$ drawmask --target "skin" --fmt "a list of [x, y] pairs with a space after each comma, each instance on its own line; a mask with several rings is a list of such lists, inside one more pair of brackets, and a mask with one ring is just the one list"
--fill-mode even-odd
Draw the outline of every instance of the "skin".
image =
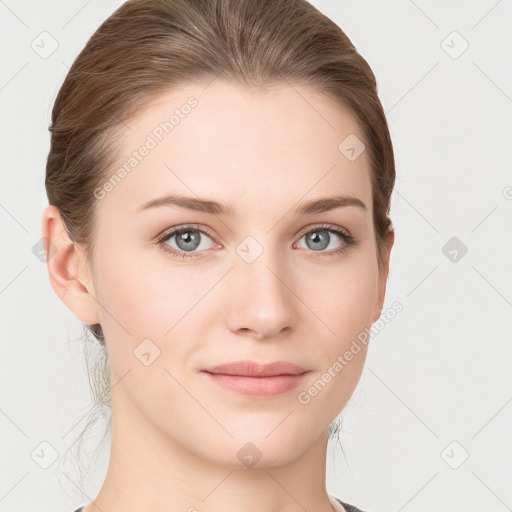
[[[351, 133], [364, 140], [356, 120], [326, 97], [305, 86], [282, 84], [263, 90], [248, 90], [216, 80], [209, 85], [193, 84], [162, 94], [119, 131], [119, 165], [141, 146], [155, 127], [192, 95], [199, 103], [117, 186], [98, 201], [93, 262], [88, 262], [81, 247], [70, 242], [56, 208], [48, 205], [43, 216], [43, 233], [58, 249], [47, 262], [51, 285], [60, 298], [83, 323], [101, 323], [107, 340], [112, 386], [112, 449], [106, 479], [96, 499], [85, 507], [85, 512], [185, 511], [192, 507], [200, 511], [216, 512], [333, 511], [325, 486], [327, 435], [329, 424], [339, 415], [359, 381], [368, 349], [366, 344], [308, 404], [299, 403], [297, 393], [308, 389], [349, 347], [358, 334], [378, 319], [384, 300], [393, 232], [389, 232], [383, 267], [378, 267], [373, 223], [370, 168], [367, 152], [350, 162], [337, 147]], [[275, 397], [249, 397], [220, 387], [200, 370], [242, 358], [262, 362], [285, 360], [311, 371], [299, 387]], [[214, 236], [200, 234], [202, 244], [183, 260], [164, 251], [154, 238], [165, 229], [193, 222], [211, 230]], [[170, 192], [211, 199], [233, 207], [234, 218], [166, 206], [135, 213], [140, 204]], [[367, 209], [349, 206], [306, 216], [295, 215], [292, 210], [301, 202], [334, 195], [354, 196], [364, 202]], [[344, 254], [327, 255], [346, 243], [333, 232], [326, 250], [308, 242], [304, 234], [323, 223], [342, 228], [358, 239]], [[248, 235], [258, 241], [263, 251], [250, 265], [235, 250]], [[160, 349], [160, 356], [146, 367], [133, 352], [147, 337]], [[262, 453], [255, 467], [244, 466], [236, 453], [249, 441]], [[179, 251], [176, 235], [164, 243]]]

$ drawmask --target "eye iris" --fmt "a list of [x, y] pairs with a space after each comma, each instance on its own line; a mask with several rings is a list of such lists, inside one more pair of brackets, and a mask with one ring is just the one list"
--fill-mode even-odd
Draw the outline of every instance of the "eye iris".
[[179, 248], [184, 251], [197, 249], [200, 241], [200, 236], [197, 232], [191, 231], [184, 231], [176, 234], [176, 243]]
[[[319, 230], [309, 233], [306, 237], [306, 242], [309, 248], [319, 250], [325, 249], [329, 245], [330, 237], [330, 233], [326, 230]], [[311, 247], [309, 243], [310, 239], [314, 244], [320, 243], [320, 247]]]

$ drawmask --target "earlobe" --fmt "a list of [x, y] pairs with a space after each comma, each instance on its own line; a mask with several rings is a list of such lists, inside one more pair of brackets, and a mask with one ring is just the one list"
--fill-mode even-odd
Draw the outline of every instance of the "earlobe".
[[47, 267], [52, 288], [71, 311], [83, 322], [87, 324], [93, 324], [100, 323], [98, 314], [94, 288], [84, 261], [85, 254], [71, 240], [67, 231], [57, 207], [49, 204], [45, 209], [42, 220], [42, 231]]

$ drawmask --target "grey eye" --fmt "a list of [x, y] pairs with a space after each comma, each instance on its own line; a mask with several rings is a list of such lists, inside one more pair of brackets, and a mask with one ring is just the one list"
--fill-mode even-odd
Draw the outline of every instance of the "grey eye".
[[175, 237], [175, 248], [172, 244], [167, 244], [176, 249], [186, 252], [190, 252], [194, 251], [199, 248], [203, 240], [203, 236], [211, 240], [209, 236], [205, 233], [197, 229], [188, 228], [169, 233], [169, 234], [164, 241], [168, 241]]
[[[323, 228], [318, 228], [312, 230], [301, 237], [305, 240], [306, 244], [306, 248], [315, 251], [322, 251], [328, 248], [330, 243], [337, 238], [340, 239], [341, 235], [337, 233], [332, 230]], [[335, 247], [330, 247], [331, 250]]]

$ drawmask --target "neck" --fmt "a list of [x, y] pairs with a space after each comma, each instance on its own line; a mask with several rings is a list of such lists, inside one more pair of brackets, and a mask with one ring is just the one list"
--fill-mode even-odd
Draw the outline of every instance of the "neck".
[[[283, 461], [267, 457], [267, 464], [245, 467], [238, 462], [220, 464], [191, 447], [185, 446], [161, 432], [133, 409], [124, 414], [113, 406], [111, 454], [106, 476], [102, 488], [93, 502], [84, 508], [84, 512], [172, 512], [177, 511], [240, 512], [303, 512], [309, 510], [332, 512], [333, 507], [329, 500], [325, 485], [327, 430], [309, 446], [304, 449], [296, 459]], [[233, 442], [233, 446], [241, 447], [245, 444]]]

